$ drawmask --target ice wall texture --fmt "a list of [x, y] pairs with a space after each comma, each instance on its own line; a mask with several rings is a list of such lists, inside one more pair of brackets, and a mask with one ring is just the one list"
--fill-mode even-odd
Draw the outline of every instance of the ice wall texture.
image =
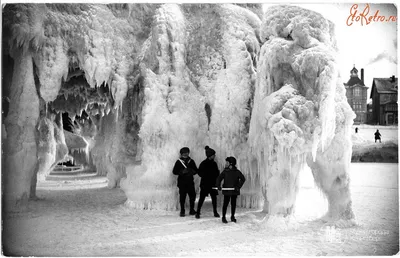
[[[350, 129], [354, 116], [345, 98], [345, 91], [338, 73], [336, 57], [337, 52], [333, 24], [317, 13], [293, 6], [271, 7], [262, 20], [245, 6], [227, 4], [101, 5], [54, 4], [50, 5], [10, 5], [6, 16], [10, 54], [14, 59], [10, 112], [6, 121], [7, 141], [6, 164], [15, 171], [8, 190], [17, 189], [9, 195], [16, 201], [22, 199], [29, 181], [35, 173], [37, 150], [35, 127], [46, 116], [47, 104], [57, 112], [64, 111], [81, 117], [85, 110], [92, 122], [81, 126], [80, 131], [88, 143], [92, 161], [100, 175], [107, 175], [110, 187], [121, 186], [127, 196], [127, 205], [142, 209], [157, 209], [176, 210], [178, 201], [176, 178], [172, 173], [173, 164], [179, 156], [179, 149], [184, 146], [191, 147], [191, 157], [199, 164], [205, 157], [204, 146], [208, 145], [217, 151], [217, 160], [221, 167], [226, 156], [237, 156], [239, 167], [248, 178], [237, 204], [249, 208], [264, 205], [264, 210], [273, 215], [289, 215], [293, 213], [298, 184], [298, 173], [306, 163], [311, 167], [317, 184], [326, 195], [329, 202], [328, 218], [349, 220], [353, 218], [349, 188], [348, 168], [351, 152]], [[17, 147], [24, 138], [31, 149], [23, 165], [17, 162], [22, 152]], [[251, 5], [249, 9], [257, 10], [257, 5]]]
[[[52, 112], [68, 111], [73, 119], [89, 106], [91, 99], [87, 97], [87, 91], [107, 84], [111, 97], [106, 107], [102, 106], [97, 109], [102, 116], [111, 111], [117, 115], [120, 111], [129, 87], [133, 88], [138, 77], [138, 53], [149, 33], [152, 14], [158, 5], [117, 5], [53, 4], [10, 4], [4, 7], [4, 37], [3, 54], [13, 57], [13, 74], [9, 88], [10, 109], [5, 120], [6, 135], [5, 144], [4, 167], [6, 171], [6, 196], [10, 203], [9, 207], [17, 207], [21, 203], [25, 203], [29, 194], [29, 185], [36, 180], [38, 169], [37, 163], [38, 157], [42, 157], [42, 164], [52, 164], [53, 155], [47, 155], [41, 152], [51, 153], [45, 148], [39, 148], [39, 137], [49, 140], [47, 143], [50, 151], [52, 138], [51, 134], [39, 136], [38, 127], [44, 118], [50, 119]], [[62, 88], [64, 84], [79, 75], [83, 75], [85, 81], [83, 91], [71, 91], [67, 88]], [[51, 104], [59, 98], [60, 91], [67, 100], [69, 95], [75, 96], [58, 106]], [[73, 102], [72, 99], [79, 100], [84, 103]], [[51, 127], [52, 120], [47, 123]], [[89, 143], [93, 143], [93, 139], [89, 139]], [[90, 88], [85, 90], [86, 85]]]
[[37, 165], [37, 145], [36, 141], [35, 128], [39, 118], [39, 101], [36, 90], [33, 74], [33, 69], [32, 54], [26, 53], [15, 53], [14, 57], [14, 73], [10, 92], [11, 100], [8, 115], [5, 122], [7, 137], [4, 147], [5, 151], [3, 159], [7, 173], [4, 173], [4, 200], [5, 208], [12, 207], [15, 205], [23, 205], [27, 202], [30, 192], [31, 181], [35, 174], [35, 170]]
[[249, 10], [233, 5], [181, 5], [167, 4], [158, 9], [155, 15], [155, 21], [144, 57], [145, 62], [141, 69], [145, 79], [145, 102], [143, 108], [143, 122], [139, 134], [143, 148], [142, 164], [126, 170], [127, 176], [120, 184], [127, 195], [129, 205], [146, 209], [164, 209], [173, 210], [177, 209], [178, 197], [176, 182], [176, 176], [172, 175], [172, 166], [179, 156], [179, 149], [184, 146], [189, 146], [192, 151], [190, 156], [199, 164], [205, 158], [204, 145], [211, 145], [217, 151], [221, 165], [226, 155], [233, 155], [245, 144], [249, 126], [250, 108], [255, 79], [254, 67], [259, 49], [259, 29], [261, 22], [257, 16]]
[[343, 85], [338, 72], [336, 47], [333, 24], [317, 13], [292, 6], [277, 6], [267, 9], [261, 28], [261, 35], [263, 42], [259, 59], [254, 107], [250, 126], [249, 143], [257, 161], [261, 187], [265, 199], [264, 210], [271, 214], [292, 215], [298, 187], [298, 173], [306, 163], [311, 167], [316, 183], [326, 195], [329, 203], [329, 210], [326, 218], [350, 220], [354, 218], [351, 206], [348, 171], [351, 157], [351, 125], [355, 116], [347, 102]]

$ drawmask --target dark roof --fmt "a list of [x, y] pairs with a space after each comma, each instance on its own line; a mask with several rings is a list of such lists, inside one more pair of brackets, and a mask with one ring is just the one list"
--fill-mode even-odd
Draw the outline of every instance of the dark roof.
[[357, 84], [361, 86], [365, 86], [363, 82], [357, 77], [350, 77], [349, 81], [344, 85], [349, 86], [353, 86]]
[[373, 81], [373, 85], [375, 85], [378, 93], [397, 93], [398, 79], [399, 78], [395, 78], [394, 82], [392, 82], [392, 78], [374, 78]]

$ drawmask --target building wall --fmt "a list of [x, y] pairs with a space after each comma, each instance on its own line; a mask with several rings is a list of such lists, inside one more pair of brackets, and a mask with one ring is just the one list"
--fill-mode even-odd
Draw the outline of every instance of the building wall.
[[393, 94], [392, 92], [392, 94], [388, 93], [384, 94], [383, 93], [378, 95], [380, 95], [380, 102], [382, 103], [390, 101], [397, 101], [397, 94]]
[[397, 100], [397, 94], [392, 93], [392, 94], [388, 93], [382, 94], [377, 93], [376, 88], [373, 89], [375, 89], [372, 96], [373, 101], [372, 112], [372, 124], [374, 124], [387, 125], [398, 124], [398, 109], [397, 104], [391, 103], [383, 105], [380, 104], [383, 103], [390, 101], [396, 102]]
[[372, 98], [373, 108], [372, 106], [373, 119], [372, 123], [375, 124], [380, 124], [380, 98], [378, 93], [377, 92], [376, 87], [373, 87]]
[[367, 89], [369, 88], [363, 87], [356, 86], [352, 87], [346, 87], [346, 94], [349, 105], [351, 106], [353, 110], [356, 114], [356, 118], [354, 119], [354, 123], [357, 124], [362, 124], [367, 122]]
[[389, 125], [398, 124], [398, 111], [397, 104], [391, 103], [389, 103], [385, 105], [381, 105], [380, 110], [380, 124], [383, 125]]

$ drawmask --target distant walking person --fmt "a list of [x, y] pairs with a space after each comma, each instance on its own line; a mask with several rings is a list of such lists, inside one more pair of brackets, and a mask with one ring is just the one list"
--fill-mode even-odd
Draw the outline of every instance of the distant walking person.
[[215, 151], [207, 146], [205, 148], [205, 153], [207, 158], [203, 161], [201, 163], [199, 167], [198, 174], [201, 178], [200, 189], [201, 187], [200, 196], [198, 203], [196, 218], [199, 219], [201, 212], [201, 208], [206, 197], [209, 193], [211, 195], [214, 217], [220, 217], [217, 211], [217, 199], [218, 191], [212, 188], [216, 186], [216, 181], [220, 173], [217, 164], [214, 159], [215, 159]]
[[358, 133], [358, 127], [355, 128], [355, 133]]
[[375, 136], [375, 143], [378, 139], [381, 144], [381, 135], [378, 129], [377, 130], [374, 134]]
[[173, 169], [173, 174], [178, 176], [178, 183], [177, 185], [179, 189], [180, 201], [180, 208], [181, 206], [180, 216], [183, 217], [185, 216], [185, 207], [186, 195], [189, 195], [190, 206], [190, 210], [189, 215], [195, 215], [196, 213], [194, 207], [196, 195], [194, 184], [194, 180], [193, 176], [197, 173], [197, 167], [194, 160], [189, 157], [190, 149], [187, 147], [183, 147], [180, 151], [180, 158], [176, 162]]
[[240, 195], [240, 189], [243, 185], [245, 181], [245, 178], [241, 172], [236, 167], [236, 159], [233, 157], [227, 157], [226, 160], [225, 168], [219, 176], [217, 180], [217, 185], [219, 190], [221, 190], [220, 186], [223, 179], [223, 188], [232, 188], [235, 190], [222, 190], [224, 197], [222, 215], [222, 223], [228, 223], [226, 219], [226, 211], [230, 201], [231, 203], [231, 221], [236, 222], [235, 216], [236, 204], [237, 196]]

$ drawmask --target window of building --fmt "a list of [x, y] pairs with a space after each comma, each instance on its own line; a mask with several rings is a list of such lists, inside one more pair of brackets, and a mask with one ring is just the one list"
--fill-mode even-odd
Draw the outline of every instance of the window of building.
[[388, 104], [387, 107], [387, 111], [397, 111], [397, 105], [395, 104]]
[[361, 89], [358, 87], [357, 86], [354, 90], [354, 95], [358, 97], [361, 96]]
[[363, 106], [361, 102], [354, 102], [353, 105], [353, 110], [357, 111], [361, 111], [363, 110]]

